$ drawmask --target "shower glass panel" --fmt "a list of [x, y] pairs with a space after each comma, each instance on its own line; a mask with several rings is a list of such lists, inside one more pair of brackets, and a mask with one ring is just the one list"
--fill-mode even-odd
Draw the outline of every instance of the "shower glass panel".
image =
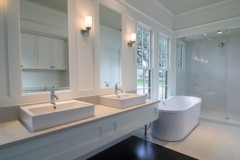
[[[231, 121], [233, 116], [231, 116], [228, 104], [229, 93], [228, 82], [231, 77], [229, 77], [229, 66], [231, 66], [231, 62], [229, 62], [229, 54], [230, 48], [229, 48], [231, 37], [232, 36], [228, 30], [223, 31], [222, 35], [218, 35], [217, 32], [209, 33], [207, 35], [197, 35], [186, 37], [179, 38], [177, 41], [177, 72], [176, 95], [183, 95], [200, 97], [202, 100], [201, 117], [209, 119], [224, 121]], [[240, 121], [240, 109], [238, 109], [238, 115], [234, 115], [239, 118]], [[238, 36], [240, 40], [240, 31]], [[239, 57], [238, 63], [240, 60], [240, 55]]]

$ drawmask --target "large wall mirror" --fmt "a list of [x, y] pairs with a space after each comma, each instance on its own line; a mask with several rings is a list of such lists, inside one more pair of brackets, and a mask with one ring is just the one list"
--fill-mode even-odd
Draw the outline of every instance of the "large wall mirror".
[[121, 60], [122, 28], [122, 15], [119, 13], [107, 7], [100, 4], [99, 8], [100, 30], [100, 86], [101, 88], [114, 86], [117, 82], [121, 86]]
[[56, 90], [62, 90], [69, 89], [69, 76], [68, 53], [68, 17], [67, 0], [20, 0], [20, 20], [21, 42], [21, 51], [22, 83], [23, 93], [31, 93], [48, 91], [52, 86], [56, 86]]

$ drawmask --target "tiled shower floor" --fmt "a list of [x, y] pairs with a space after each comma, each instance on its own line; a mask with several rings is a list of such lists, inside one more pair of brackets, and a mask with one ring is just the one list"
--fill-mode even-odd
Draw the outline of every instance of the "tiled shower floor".
[[240, 126], [240, 114], [238, 113], [226, 113], [226, 110], [209, 109], [205, 108], [201, 108], [201, 111], [200, 116], [204, 118], [208, 118], [210, 119], [217, 120], [225, 122], [231, 122], [229, 123], [239, 124]]

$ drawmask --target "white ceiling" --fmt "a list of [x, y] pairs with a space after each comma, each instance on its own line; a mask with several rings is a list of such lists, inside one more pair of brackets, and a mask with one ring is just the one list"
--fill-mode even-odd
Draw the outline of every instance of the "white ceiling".
[[217, 34], [217, 30], [214, 32], [206, 33], [206, 35], [202, 34], [190, 36], [180, 38], [186, 42], [190, 42], [204, 40], [208, 39], [210, 40], [215, 38], [226, 37], [235, 35], [239, 35], [240, 33], [240, 28], [232, 28], [234, 29], [229, 29], [221, 30], [222, 32], [222, 34]]
[[183, 14], [183, 13], [191, 11], [202, 8], [212, 5], [220, 3], [226, 1], [230, 1], [228, 0], [156, 0], [159, 2], [171, 12], [175, 15]]
[[27, 0], [44, 6], [51, 8], [62, 12], [67, 13], [67, 0]]

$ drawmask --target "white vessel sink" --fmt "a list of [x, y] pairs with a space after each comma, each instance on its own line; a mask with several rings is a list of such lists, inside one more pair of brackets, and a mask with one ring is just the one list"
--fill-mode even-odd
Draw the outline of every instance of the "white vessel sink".
[[125, 108], [140, 104], [145, 103], [146, 101], [146, 96], [144, 95], [135, 94], [131, 93], [119, 93], [118, 95], [112, 94], [110, 95], [100, 96], [100, 104], [103, 105], [116, 108]]
[[80, 120], [94, 116], [94, 111], [95, 105], [88, 103], [83, 102], [74, 100], [70, 100], [68, 101], [56, 102], [56, 109], [53, 108], [53, 104], [48, 103], [23, 107], [20, 108], [20, 118], [24, 125], [32, 132], [33, 132], [45, 129], [64, 124], [75, 121]]

